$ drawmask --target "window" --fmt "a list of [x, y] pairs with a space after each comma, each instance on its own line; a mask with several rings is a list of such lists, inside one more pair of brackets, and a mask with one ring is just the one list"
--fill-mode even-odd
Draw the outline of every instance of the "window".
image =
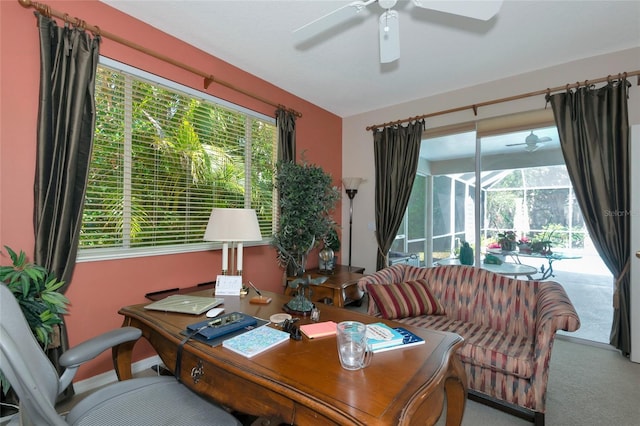
[[81, 230], [79, 259], [106, 258], [198, 250], [211, 246], [203, 242], [203, 236], [212, 207], [256, 208], [262, 235], [272, 235], [274, 199], [273, 171], [276, 156], [277, 134], [274, 119], [252, 112], [211, 96], [102, 58], [96, 76], [96, 115], [95, 136]]

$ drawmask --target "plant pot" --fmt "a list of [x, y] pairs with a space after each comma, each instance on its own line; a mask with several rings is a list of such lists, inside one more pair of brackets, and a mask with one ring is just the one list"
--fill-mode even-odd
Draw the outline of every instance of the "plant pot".
[[502, 251], [515, 251], [517, 246], [516, 242], [514, 241], [501, 241], [500, 243]]
[[518, 247], [519, 252], [523, 253], [524, 254], [530, 254], [532, 251], [531, 246], [528, 244], [520, 244]]

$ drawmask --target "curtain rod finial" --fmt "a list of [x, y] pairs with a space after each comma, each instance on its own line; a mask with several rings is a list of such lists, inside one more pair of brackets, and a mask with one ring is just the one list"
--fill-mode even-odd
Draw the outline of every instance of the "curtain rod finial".
[[18, 0], [18, 1], [22, 7], [28, 8], [31, 7], [32, 3], [31, 0]]

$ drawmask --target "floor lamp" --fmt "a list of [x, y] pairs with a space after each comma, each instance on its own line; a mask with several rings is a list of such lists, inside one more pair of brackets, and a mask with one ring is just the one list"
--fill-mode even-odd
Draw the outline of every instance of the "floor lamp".
[[365, 180], [361, 178], [348, 177], [342, 179], [343, 185], [348, 196], [350, 201], [349, 218], [349, 242], [348, 263], [348, 267], [351, 271], [351, 264], [352, 242], [352, 232], [353, 210], [353, 199], [357, 193], [359, 185]]

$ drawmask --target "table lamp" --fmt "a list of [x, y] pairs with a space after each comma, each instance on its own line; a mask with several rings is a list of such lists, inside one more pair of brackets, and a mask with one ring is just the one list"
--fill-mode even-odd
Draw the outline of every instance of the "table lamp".
[[[223, 242], [222, 253], [222, 275], [227, 275], [230, 270], [231, 275], [242, 275], [243, 265], [243, 242], [248, 241], [261, 241], [262, 237], [255, 209], [235, 208], [213, 208], [207, 226], [204, 236], [204, 241], [218, 241]], [[229, 261], [228, 257], [229, 243], [231, 243], [231, 265], [229, 270]], [[237, 242], [237, 260], [235, 258], [236, 244]]]

